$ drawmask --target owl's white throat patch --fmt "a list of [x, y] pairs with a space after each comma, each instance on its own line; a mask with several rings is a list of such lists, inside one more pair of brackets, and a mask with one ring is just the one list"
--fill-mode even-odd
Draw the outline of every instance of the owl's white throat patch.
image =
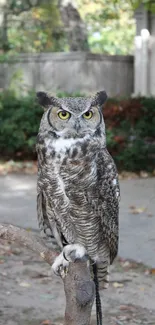
[[74, 139], [72, 138], [68, 139], [60, 138], [53, 141], [46, 140], [46, 144], [47, 148], [53, 147], [54, 149], [57, 153], [61, 152], [65, 152], [66, 150], [71, 148], [71, 147], [76, 145], [77, 143], [81, 143], [89, 138], [90, 137], [86, 136], [84, 138], [80, 138]]

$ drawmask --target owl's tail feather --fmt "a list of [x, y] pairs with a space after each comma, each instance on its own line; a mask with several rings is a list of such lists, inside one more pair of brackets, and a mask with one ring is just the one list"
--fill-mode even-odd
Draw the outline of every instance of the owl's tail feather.
[[97, 265], [95, 262], [92, 267], [93, 267], [94, 280], [96, 292], [96, 313], [97, 325], [102, 325], [102, 309], [100, 296], [99, 289], [98, 273]]
[[109, 265], [108, 267], [107, 263], [103, 263], [105, 262], [101, 263], [97, 263], [97, 271], [99, 284], [99, 288], [100, 290], [103, 289], [107, 289], [109, 286]]

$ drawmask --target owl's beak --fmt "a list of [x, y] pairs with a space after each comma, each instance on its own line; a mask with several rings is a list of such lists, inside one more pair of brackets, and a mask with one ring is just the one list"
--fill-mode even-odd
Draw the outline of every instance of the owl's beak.
[[81, 127], [79, 121], [76, 121], [75, 125], [74, 126], [75, 129], [78, 133]]

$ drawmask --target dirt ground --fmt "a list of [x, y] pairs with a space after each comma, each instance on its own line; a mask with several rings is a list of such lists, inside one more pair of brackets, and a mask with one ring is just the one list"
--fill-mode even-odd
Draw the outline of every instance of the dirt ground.
[[[47, 325], [62, 324], [65, 305], [65, 301], [62, 282], [60, 278], [51, 273], [49, 265], [45, 264], [37, 255], [25, 249], [9, 243], [1, 240], [0, 243], [0, 325]], [[141, 264], [118, 258], [115, 263], [111, 268], [111, 279], [109, 289], [102, 291], [101, 294], [103, 314], [103, 325], [134, 325], [139, 324], [146, 325], [155, 325], [155, 270]], [[95, 305], [92, 314], [92, 324], [95, 324]]]

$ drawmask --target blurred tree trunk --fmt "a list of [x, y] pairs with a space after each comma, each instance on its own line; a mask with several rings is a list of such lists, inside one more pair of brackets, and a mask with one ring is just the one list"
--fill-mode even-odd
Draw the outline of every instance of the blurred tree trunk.
[[7, 52], [10, 49], [8, 37], [8, 15], [7, 11], [4, 10], [1, 14], [0, 29], [0, 48], [3, 52]]
[[74, 3], [74, 1], [70, 0], [59, 0], [58, 3], [59, 8], [62, 21], [64, 25], [64, 31], [67, 37], [68, 42], [70, 50], [71, 51], [89, 51], [89, 47], [88, 43], [86, 27], [80, 16], [80, 15]]

